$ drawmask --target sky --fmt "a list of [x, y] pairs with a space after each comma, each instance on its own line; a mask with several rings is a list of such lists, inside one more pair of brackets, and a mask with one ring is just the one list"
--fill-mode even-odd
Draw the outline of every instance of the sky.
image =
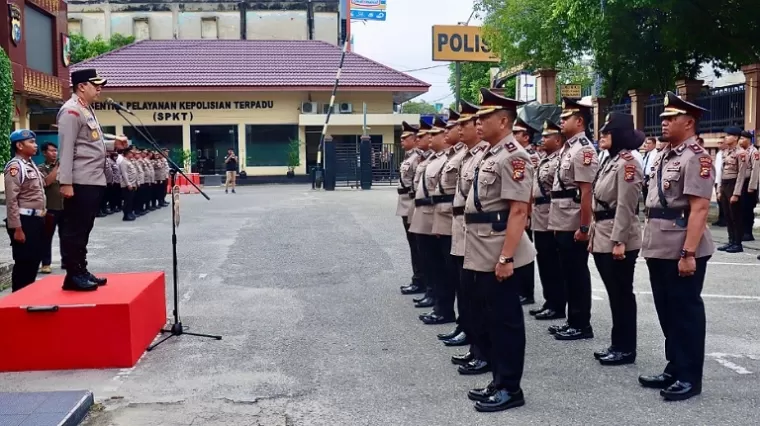
[[[473, 2], [469, 0], [387, 0], [387, 17], [385, 22], [374, 21], [352, 21], [351, 30], [354, 37], [354, 46], [353, 51], [397, 70], [404, 71], [437, 66], [431, 69], [406, 72], [414, 77], [431, 84], [429, 92], [415, 99], [423, 99], [431, 103], [441, 103], [448, 105], [455, 100], [447, 81], [449, 75], [448, 62], [432, 62], [432, 26], [437, 25], [455, 25], [459, 22], [466, 22], [473, 10]], [[477, 27], [480, 23], [476, 16], [469, 23]]]

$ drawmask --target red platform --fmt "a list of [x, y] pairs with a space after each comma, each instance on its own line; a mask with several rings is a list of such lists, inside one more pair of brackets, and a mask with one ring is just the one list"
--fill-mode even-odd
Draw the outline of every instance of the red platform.
[[[0, 372], [19, 371], [116, 368], [130, 368], [134, 366], [166, 322], [165, 276], [163, 272], [104, 274], [109, 283], [93, 292], [71, 292], [61, 290], [63, 276], [50, 276], [40, 280], [22, 290], [0, 299]], [[49, 309], [39, 312], [28, 312], [29, 307]], [[48, 310], [55, 306], [59, 308], [55, 311]]]

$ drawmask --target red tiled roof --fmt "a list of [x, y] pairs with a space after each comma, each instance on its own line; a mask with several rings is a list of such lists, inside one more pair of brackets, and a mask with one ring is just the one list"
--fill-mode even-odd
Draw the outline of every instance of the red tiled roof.
[[[159, 89], [181, 88], [186, 91], [190, 88], [253, 88], [269, 90], [297, 89], [320, 90], [331, 90], [334, 84], [342, 48], [322, 41], [298, 40], [144, 40], [72, 66], [71, 71], [83, 68], [97, 68], [99, 75], [108, 79], [108, 87], [129, 90], [150, 88]], [[429, 84], [357, 54], [347, 52], [338, 88], [391, 91], [406, 99], [427, 92]]]

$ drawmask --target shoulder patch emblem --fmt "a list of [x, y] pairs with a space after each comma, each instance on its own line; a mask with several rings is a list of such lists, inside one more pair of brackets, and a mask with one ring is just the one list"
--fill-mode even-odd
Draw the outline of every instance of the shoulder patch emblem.
[[508, 142], [505, 146], [508, 151], [509, 152], [513, 152], [518, 149], [517, 148], [513, 142]]
[[624, 180], [627, 182], [633, 182], [635, 177], [635, 165], [625, 165], [624, 172]]
[[67, 109], [67, 114], [73, 115], [74, 116], [79, 117], [80, 115], [77, 111], [69, 109], [68, 111]]
[[629, 152], [624, 152], [620, 154], [620, 156], [621, 158], [627, 161], [630, 161], [634, 159], [633, 155]]
[[712, 158], [708, 156], [704, 156], [699, 158], [700, 166], [700, 176], [704, 179], [709, 179], [711, 176], [712, 162], [713, 164]]
[[703, 152], [704, 151], [702, 147], [699, 144], [695, 143], [691, 143], [690, 145], [689, 143], [689, 148], [695, 153], [699, 154]]
[[11, 176], [13, 177], [17, 176], [17, 175], [19, 171], [18, 167], [16, 165], [12, 165], [9, 169], [8, 171]]
[[592, 164], [594, 155], [594, 152], [590, 150], [584, 150], [583, 153], [583, 165], [587, 166]]
[[760, 152], [755, 152], [754, 155], [754, 159], [756, 160], [760, 160]]
[[582, 146], [586, 146], [590, 145], [590, 141], [584, 137], [579, 139], [580, 143]]
[[522, 181], [525, 176], [525, 172], [526, 162], [521, 159], [517, 159], [510, 161], [513, 168], [513, 180], [518, 181]]

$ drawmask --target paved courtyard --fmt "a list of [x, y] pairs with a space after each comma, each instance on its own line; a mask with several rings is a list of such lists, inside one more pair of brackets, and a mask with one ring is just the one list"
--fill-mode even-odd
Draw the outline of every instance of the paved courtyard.
[[[760, 390], [760, 266], [755, 249], [736, 255], [715, 254], [709, 267], [704, 297], [708, 313], [707, 357], [703, 395], [683, 403], [663, 403], [656, 392], [638, 387], [637, 374], [659, 372], [663, 366], [663, 343], [648, 285], [646, 266], [640, 262], [636, 271], [639, 313], [639, 351], [636, 365], [604, 369], [593, 360], [591, 351], [607, 346], [611, 320], [603, 286], [591, 263], [594, 284], [593, 323], [597, 337], [590, 341], [556, 342], [546, 332], [547, 324], [526, 318], [528, 341], [524, 381], [527, 406], [497, 414], [477, 414], [464, 393], [470, 388], [487, 384], [490, 376], [460, 377], [448, 358], [460, 350], [443, 347], [434, 336], [450, 326], [425, 326], [415, 318], [419, 312], [397, 289], [411, 276], [407, 247], [400, 220], [394, 216], [396, 195], [393, 189], [314, 191], [305, 186], [265, 186], [243, 188], [228, 196], [219, 188], [209, 188], [210, 202], [197, 195], [182, 196], [180, 225], [178, 229], [181, 313], [189, 331], [223, 334], [222, 342], [187, 336], [176, 338], [145, 355], [134, 369], [0, 374], [3, 391], [92, 390], [100, 406], [85, 423], [92, 426], [203, 425], [384, 425], [549, 425], [664, 424], [743, 425], [755, 423]], [[171, 233], [169, 208], [128, 223], [115, 216], [98, 220], [90, 245], [90, 266], [96, 272], [165, 270], [167, 274], [167, 301], [171, 301]], [[716, 230], [716, 240], [725, 240], [725, 230]], [[0, 254], [10, 257], [6, 242]]]

